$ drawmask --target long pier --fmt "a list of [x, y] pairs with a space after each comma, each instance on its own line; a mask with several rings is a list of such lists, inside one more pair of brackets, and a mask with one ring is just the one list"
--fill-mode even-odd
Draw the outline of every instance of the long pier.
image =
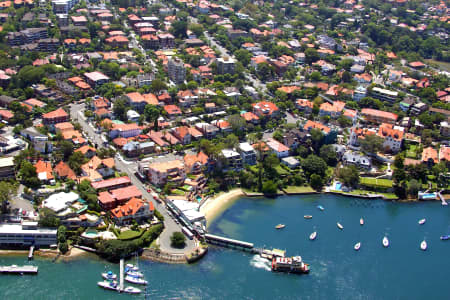
[[253, 251], [254, 247], [254, 245], [255, 244], [246, 242], [228, 238], [210, 234], [205, 234], [205, 238], [208, 243], [224, 247], [228, 247], [239, 248], [243, 250]]
[[10, 266], [0, 266], [0, 273], [13, 274], [37, 274], [38, 272], [38, 267], [34, 266], [26, 265], [28, 266], [20, 266], [12, 265]]

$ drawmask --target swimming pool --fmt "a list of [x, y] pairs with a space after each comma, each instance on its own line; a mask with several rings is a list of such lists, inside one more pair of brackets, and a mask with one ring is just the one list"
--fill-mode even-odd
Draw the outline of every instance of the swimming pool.
[[436, 193], [428, 193], [426, 194], [422, 194], [421, 197], [423, 199], [436, 199], [437, 196]]
[[338, 182], [335, 184], [335, 189], [339, 191], [341, 190], [342, 186], [342, 184]]

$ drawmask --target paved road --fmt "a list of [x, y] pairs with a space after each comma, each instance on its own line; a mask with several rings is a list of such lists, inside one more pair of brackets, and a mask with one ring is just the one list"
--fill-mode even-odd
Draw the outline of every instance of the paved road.
[[[165, 228], [159, 239], [161, 250], [172, 253], [181, 253], [188, 252], [194, 249], [195, 245], [194, 242], [188, 239], [186, 240], [187, 244], [184, 249], [175, 249], [170, 246], [170, 237], [174, 231], [181, 231], [181, 226], [174, 221], [168, 214], [165, 206], [153, 200], [153, 197], [147, 191], [143, 184], [135, 175], [137, 164], [134, 162], [127, 162], [117, 156], [115, 159], [116, 168], [121, 172], [126, 172], [134, 185], [139, 188], [143, 195], [143, 198], [151, 200], [158, 211], [163, 215], [165, 220], [164, 222]], [[87, 134], [89, 139], [95, 143], [99, 143], [100, 146], [102, 142], [100, 134], [96, 133], [94, 129], [86, 120], [83, 114], [85, 104], [73, 104], [70, 106], [71, 116], [72, 120], [77, 120], [82, 127], [83, 131]], [[156, 158], [155, 160], [161, 159], [162, 160], [166, 158]]]

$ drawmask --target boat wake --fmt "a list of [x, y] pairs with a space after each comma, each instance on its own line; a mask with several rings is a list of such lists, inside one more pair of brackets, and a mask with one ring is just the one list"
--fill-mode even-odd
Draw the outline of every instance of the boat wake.
[[254, 255], [251, 260], [250, 263], [250, 265], [256, 268], [263, 269], [267, 271], [271, 271], [270, 261], [258, 255]]

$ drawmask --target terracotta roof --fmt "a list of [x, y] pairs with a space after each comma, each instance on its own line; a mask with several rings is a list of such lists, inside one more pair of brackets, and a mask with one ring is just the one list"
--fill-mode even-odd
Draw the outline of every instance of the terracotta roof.
[[135, 197], [137, 198], [141, 198], [142, 197], [142, 193], [136, 186], [132, 185], [126, 187], [117, 189], [110, 191], [112, 197], [119, 201], [121, 201]]
[[395, 140], [400, 141], [404, 138], [403, 137], [404, 132], [393, 128], [395, 127], [391, 124], [388, 124], [384, 123], [380, 125], [377, 135], [383, 138], [390, 137]]
[[54, 170], [56, 174], [60, 177], [65, 177], [74, 180], [76, 179], [76, 175], [75, 173], [65, 162], [61, 161], [55, 166]]
[[439, 160], [444, 160], [448, 162], [450, 162], [450, 147], [447, 147], [442, 145], [439, 150]]
[[95, 189], [99, 189], [112, 187], [117, 185], [126, 184], [130, 184], [131, 182], [130, 178], [128, 176], [124, 176], [122, 177], [109, 179], [91, 183], [91, 186]]
[[42, 118], [45, 119], [50, 119], [64, 117], [68, 117], [69, 115], [61, 108], [58, 109], [53, 111], [52, 111], [48, 113], [42, 115]]
[[310, 101], [306, 99], [297, 99], [296, 104], [301, 107], [308, 107], [312, 109], [313, 107], [313, 102]]
[[247, 112], [240, 115], [248, 122], [255, 120], [259, 120], [259, 117], [252, 112]]
[[74, 130], [74, 126], [69, 122], [63, 122], [54, 125], [55, 129], [62, 131], [60, 132], [68, 131], [72, 131]]
[[422, 156], [422, 162], [427, 162], [430, 160], [431, 160], [435, 163], [438, 163], [438, 153], [434, 148], [430, 147], [423, 149]]
[[[132, 198], [124, 205], [123, 206], [119, 206], [111, 211], [111, 213], [114, 217], [119, 218], [125, 217], [128, 216], [133, 216], [137, 211], [143, 207], [145, 203], [144, 200], [136, 198]], [[149, 208], [152, 212], [154, 209], [154, 207], [152, 202], [148, 202], [149, 206]]]
[[375, 109], [365, 108], [361, 110], [361, 112], [363, 115], [367, 115], [375, 117], [384, 117], [382, 118], [392, 119], [393, 121], [397, 120], [398, 116], [396, 114], [388, 112], [377, 110]]
[[285, 152], [290, 150], [289, 147], [288, 147], [283, 144], [272, 138], [270, 138], [266, 143], [268, 147], [272, 149], [274, 151], [279, 153], [281, 152]]
[[260, 101], [262, 102], [254, 103], [252, 104], [254, 111], [260, 113], [264, 114], [271, 115], [275, 112], [278, 111], [278, 108], [274, 103], [266, 101]]
[[104, 205], [106, 205], [106, 206], [111, 203], [114, 203], [115, 201], [115, 200], [111, 194], [109, 192], [105, 191], [104, 192], [100, 192], [97, 198], [98, 198], [98, 201]]
[[169, 115], [180, 114], [182, 113], [179, 107], [175, 105], [166, 105], [165, 104], [164, 109]]
[[327, 135], [331, 130], [332, 129], [327, 126], [320, 123], [309, 120], [308, 120], [304, 126], [303, 128], [308, 131], [314, 128], [317, 129], [318, 129], [326, 133]]
[[75, 150], [74, 152], [80, 152], [84, 155], [89, 151], [93, 151], [95, 154], [96, 150], [96, 149], [88, 145], [84, 145], [86, 146], [83, 146]]
[[50, 162], [44, 162], [43, 160], [39, 160], [34, 166], [36, 169], [37, 176], [40, 177], [40, 174], [45, 173], [45, 178], [48, 180], [54, 179], [54, 177], [52, 173], [53, 172], [52, 167]]

